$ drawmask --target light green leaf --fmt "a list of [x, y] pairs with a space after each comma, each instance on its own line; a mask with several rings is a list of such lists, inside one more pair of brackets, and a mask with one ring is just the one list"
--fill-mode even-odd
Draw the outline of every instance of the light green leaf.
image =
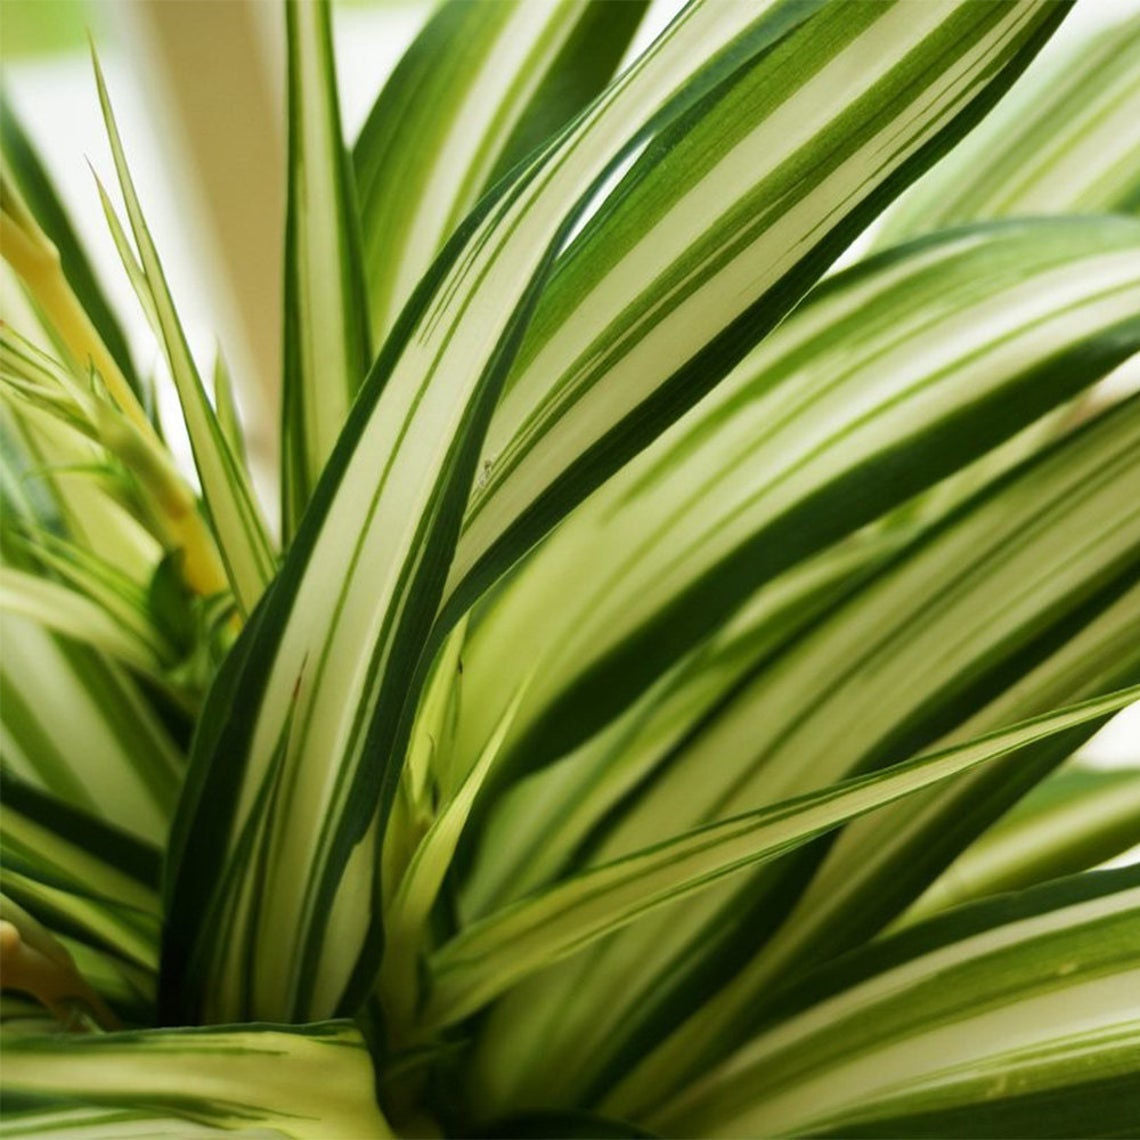
[[359, 223], [349, 162], [342, 136], [332, 48], [329, 7], [326, 0], [310, 0], [285, 5], [288, 52], [289, 119], [288, 197], [285, 258], [284, 381], [282, 396], [282, 532], [288, 544], [336, 441], [371, 360], [366, 293], [360, 257]]
[[433, 992], [423, 1023], [429, 1027], [443, 1026], [467, 1016], [526, 976], [639, 918], [656, 907], [673, 902], [736, 871], [782, 854], [849, 820], [978, 765], [1124, 707], [1140, 698], [1140, 685], [1117, 693], [1067, 708], [867, 776], [701, 828], [585, 872], [468, 927], [443, 946], [432, 958]]
[[1101, 770], [1075, 766], [1059, 772], [1041, 784], [958, 858], [903, 916], [901, 925], [910, 925], [946, 908], [1004, 891], [1020, 889], [1064, 875], [1088, 870], [1140, 844], [1140, 767]]
[[[79, 387], [70, 379], [68, 388], [62, 388], [63, 372], [58, 363], [32, 346], [8, 327], [0, 335], [0, 438], [3, 442], [2, 464], [5, 481], [5, 508], [14, 516], [54, 525], [135, 580], [144, 581], [162, 552], [156, 542], [132, 514], [122, 481], [113, 474], [107, 451], [89, 438], [92, 428], [85, 409], [92, 410], [89, 402], [74, 399]], [[70, 474], [79, 471], [100, 472], [85, 478]], [[16, 402], [11, 398], [17, 386], [23, 386]]]
[[1057, 57], [1046, 68], [1032, 68], [988, 119], [909, 193], [890, 214], [875, 243], [881, 247], [915, 235], [967, 221], [1003, 216], [1140, 210], [1140, 17], [1108, 28]]
[[[895, 762], [936, 741], [950, 744], [1140, 679], [1140, 522], [1132, 490], [1140, 461], [1140, 405], [1135, 400], [1006, 478], [929, 535], [707, 717], [654, 782], [597, 844], [594, 859], [612, 858], [683, 828], [817, 788], [846, 775]], [[976, 771], [849, 826], [817, 872], [824, 849], [687, 908], [684, 916], [629, 935], [593, 965], [599, 986], [625, 976], [626, 990], [594, 1023], [566, 1017], [546, 1049], [552, 1066], [567, 1054], [588, 1056], [588, 1079], [612, 1081], [622, 1068], [615, 1055], [636, 1059], [620, 1042], [641, 1039], [649, 1055], [621, 1084], [622, 1107], [641, 1106], [713, 1050], [735, 1042], [739, 1023], [763, 1007], [785, 976], [869, 938], [905, 906], [984, 828], [1097, 726]], [[703, 956], [748, 963], [709, 1000], [690, 984], [689, 953], [699, 945]], [[580, 993], [587, 983], [580, 975], [560, 980]], [[793, 903], [814, 871], [801, 902]]]
[[216, 412], [220, 430], [236, 460], [248, 470], [248, 456], [241, 418], [238, 408], [229, 369], [219, 347], [216, 352], [213, 376], [213, 386]]
[[550, 137], [588, 103], [608, 82], [644, 11], [644, 0], [553, 0], [547, 3], [506, 0], [494, 3], [451, 0], [438, 9], [401, 60], [376, 101], [356, 143], [353, 156], [359, 195], [373, 339], [382, 343], [414, 289], [449, 236], [492, 183]]
[[451, 798], [441, 809], [412, 856], [395, 894], [385, 912], [385, 954], [378, 983], [388, 1020], [387, 1030], [391, 1040], [397, 1040], [411, 1025], [418, 1000], [418, 956], [425, 942], [429, 917], [450, 868], [476, 797], [504, 739], [525, 690], [520, 690], [515, 696], [481, 757]]
[[[153, 1136], [140, 1122], [157, 1120], [160, 1128], [169, 1128], [175, 1119], [183, 1123], [179, 1135], [197, 1135], [196, 1124], [230, 1131], [248, 1129], [301, 1140], [357, 1140], [392, 1136], [374, 1100], [372, 1064], [359, 1032], [349, 1023], [329, 1023], [296, 1028], [259, 1025], [195, 1029], [162, 1029], [81, 1037], [18, 1038], [6, 1042], [0, 1088], [7, 1097], [35, 1097], [48, 1102], [26, 1116], [6, 1114], [5, 1126], [14, 1135], [26, 1135], [34, 1129], [73, 1128], [76, 1135], [90, 1135], [82, 1120], [120, 1136], [133, 1135], [133, 1125]], [[105, 1114], [111, 1109], [124, 1110], [120, 1117]]]
[[[136, 267], [116, 221], [111, 228], [145, 310], [153, 318], [180, 400], [212, 526], [235, 598], [242, 610], [248, 614], [275, 572], [275, 555], [245, 470], [227, 445], [188, 346], [135, 191], [101, 71], [95, 59], [95, 72], [104, 119], [130, 224], [139, 253], [139, 263]], [[107, 207], [108, 218], [114, 220], [114, 211]]]
[[124, 625], [99, 604], [76, 590], [31, 573], [5, 566], [0, 571], [0, 610], [37, 622], [45, 628], [89, 646], [134, 669], [160, 686], [171, 689], [164, 670], [169, 661], [163, 659], [164, 646], [151, 629], [143, 624]]
[[1120, 1135], [1135, 1119], [1140, 1058], [1137, 997], [1140, 993], [1140, 872], [1130, 870], [1090, 875], [970, 907], [856, 953], [787, 996], [791, 1012], [701, 1081], [669, 1098], [650, 1123], [675, 1135], [1009, 1136]]

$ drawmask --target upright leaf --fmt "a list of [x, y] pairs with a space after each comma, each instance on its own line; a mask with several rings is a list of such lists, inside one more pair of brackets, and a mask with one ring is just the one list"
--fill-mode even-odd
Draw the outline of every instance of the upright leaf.
[[8, 98], [0, 98], [0, 149], [7, 172], [18, 186], [41, 228], [57, 249], [63, 270], [75, 294], [136, 395], [142, 398], [143, 390], [136, 375], [125, 336], [92, 268], [82, 244], [42, 162]]
[[95, 59], [95, 72], [102, 109], [120, 186], [139, 255], [137, 267], [104, 193], [104, 207], [129, 275], [140, 294], [140, 301], [154, 323], [177, 389], [209, 515], [230, 584], [240, 607], [248, 614], [275, 572], [275, 556], [246, 472], [226, 442], [196, 366], [175, 309], [155, 247], [144, 218], [130, 174], [101, 69]]
[[284, 540], [289, 542], [341, 430], [354, 397], [371, 360], [366, 297], [360, 257], [359, 223], [352, 179], [342, 135], [327, 0], [299, 0], [285, 5], [288, 49], [289, 141], [285, 271], [284, 382], [282, 401], [282, 503]]
[[578, 113], [607, 84], [645, 9], [644, 0], [554, 0], [550, 2], [450, 0], [438, 9], [396, 67], [373, 107], [354, 148], [353, 157], [360, 200], [372, 333], [377, 344], [384, 340], [414, 289], [447, 239], [490, 185]]

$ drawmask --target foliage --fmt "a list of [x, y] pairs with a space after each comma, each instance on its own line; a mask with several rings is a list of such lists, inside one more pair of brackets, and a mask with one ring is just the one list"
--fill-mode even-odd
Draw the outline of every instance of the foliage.
[[[287, 5], [288, 147], [280, 542], [256, 499], [230, 375], [219, 358], [209, 386], [182, 329], [97, 61], [94, 69], [120, 196], [96, 183], [113, 238], [180, 400], [196, 471], [177, 469], [150, 391], [31, 141], [3, 109], [2, 555], [2, 854], [6, 1135], [695, 1135], [1119, 1135], [1140, 1125], [1140, 873], [1104, 865], [1140, 842], [1139, 770], [1096, 773], [1069, 758], [1140, 693], [1140, 398], [1099, 384], [1140, 350], [1140, 22], [1116, 28], [1041, 69], [1031, 61], [1067, 14], [1054, 0], [764, 0], [750, 5], [691, 0], [651, 45], [623, 66], [645, 5], [594, 0], [444, 4], [407, 51], [350, 150], [342, 133], [327, 3]], [[835, 261], [883, 214], [864, 256]]]

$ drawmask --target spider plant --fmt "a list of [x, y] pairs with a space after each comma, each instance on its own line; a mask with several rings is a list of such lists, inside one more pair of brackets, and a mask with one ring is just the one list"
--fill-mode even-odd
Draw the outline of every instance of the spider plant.
[[[270, 525], [252, 488], [233, 382], [220, 358], [207, 376], [187, 345], [97, 61], [94, 70], [114, 163], [95, 177], [108, 225], [181, 403], [195, 471], [172, 459], [152, 394], [31, 141], [8, 105], [3, 112], [3, 793], [4, 1135], [567, 1136], [1119, 1136], [1140, 1127], [1140, 871], [1115, 858], [1140, 842], [1140, 769], [1092, 770], [1076, 754], [1140, 689], [1140, 397], [1101, 383], [1140, 349], [1140, 22], [1030, 66], [1071, 6], [1054, 0], [692, 0], [641, 54], [626, 60], [645, 5], [584, 0], [446, 4], [429, 20], [383, 89], [353, 147], [343, 140], [327, 4], [287, 4], [288, 152], [279, 525]], [[836, 259], [883, 214], [860, 258]]]

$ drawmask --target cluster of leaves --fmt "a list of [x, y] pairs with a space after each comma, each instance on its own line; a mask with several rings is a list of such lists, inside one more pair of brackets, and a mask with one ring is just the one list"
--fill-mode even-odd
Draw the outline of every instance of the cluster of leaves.
[[[1107, 719], [1140, 696], [1140, 396], [1106, 396], [1100, 383], [1140, 347], [1140, 22], [1124, 25], [1017, 82], [1070, 7], [1054, 0], [766, 0], [748, 5], [692, 0], [645, 50], [623, 64], [646, 5], [596, 0], [449, 2], [430, 19], [389, 80], [351, 151], [343, 143], [326, 2], [286, 5], [289, 133], [280, 544], [254, 496], [230, 378], [219, 361], [209, 391], [185, 337], [134, 187], [102, 74], [95, 68], [125, 219], [99, 184], [110, 231], [178, 389], [197, 485], [170, 458], [152, 396], [43, 168], [9, 106], [3, 109], [2, 558], [4, 1133], [84, 1136], [250, 1134], [343, 1138], [436, 1132], [507, 1135], [1117, 1135], [1140, 1123], [1140, 871], [1097, 869], [1140, 841], [1140, 768], [1100, 773], [1068, 761]], [[838, 256], [887, 209], [865, 257], [828, 275]]]

